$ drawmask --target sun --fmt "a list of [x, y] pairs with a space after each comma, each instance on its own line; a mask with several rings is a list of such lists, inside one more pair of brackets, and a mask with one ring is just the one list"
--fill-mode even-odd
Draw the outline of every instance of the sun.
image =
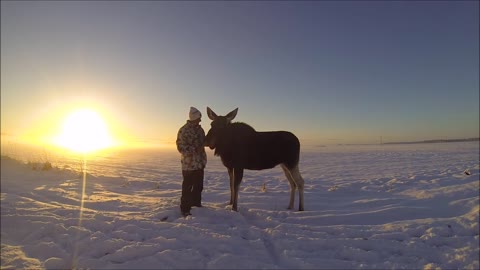
[[92, 110], [88, 109], [80, 109], [69, 114], [64, 120], [61, 133], [55, 140], [57, 145], [78, 152], [86, 153], [102, 149], [107, 148], [113, 145], [113, 141], [109, 133], [105, 123], [99, 114]]

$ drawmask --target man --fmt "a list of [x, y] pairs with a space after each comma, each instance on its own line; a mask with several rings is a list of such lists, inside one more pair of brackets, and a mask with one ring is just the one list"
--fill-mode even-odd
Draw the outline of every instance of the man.
[[182, 192], [180, 205], [180, 209], [183, 216], [191, 215], [190, 211], [192, 206], [201, 207], [201, 193], [203, 189], [204, 171], [207, 161], [206, 153], [204, 147], [205, 133], [200, 124], [202, 115], [200, 111], [194, 107], [190, 107], [189, 118], [184, 126], [182, 126], [178, 132], [176, 142], [177, 148], [181, 155], [182, 175], [183, 175]]

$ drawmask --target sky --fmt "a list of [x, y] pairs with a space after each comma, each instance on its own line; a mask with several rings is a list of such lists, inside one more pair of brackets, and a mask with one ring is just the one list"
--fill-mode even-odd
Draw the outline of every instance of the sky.
[[217, 1], [1, 1], [1, 134], [22, 138], [46, 138], [59, 132], [62, 118], [72, 110], [85, 107], [92, 108], [101, 114], [113, 135], [133, 141], [152, 143], [174, 143], [179, 129], [186, 121], [190, 106], [197, 107], [203, 113], [202, 125], [206, 133], [211, 125], [205, 111], [208, 106], [221, 116], [239, 107], [236, 120], [249, 124], [259, 131], [287, 130], [296, 134], [304, 144], [370, 143], [434, 139], [479, 137], [479, 1], [473, 1]]

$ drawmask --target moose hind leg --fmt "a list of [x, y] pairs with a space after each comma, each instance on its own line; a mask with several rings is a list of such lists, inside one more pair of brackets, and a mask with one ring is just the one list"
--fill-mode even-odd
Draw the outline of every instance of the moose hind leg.
[[300, 173], [298, 165], [291, 170], [292, 174], [293, 177], [299, 192], [299, 211], [304, 211], [304, 180]]
[[295, 196], [296, 188], [296, 184], [292, 175], [292, 174], [288, 168], [283, 164], [281, 164], [281, 166], [283, 170], [290, 185], [290, 199], [288, 207], [288, 209], [293, 209], [294, 205]]

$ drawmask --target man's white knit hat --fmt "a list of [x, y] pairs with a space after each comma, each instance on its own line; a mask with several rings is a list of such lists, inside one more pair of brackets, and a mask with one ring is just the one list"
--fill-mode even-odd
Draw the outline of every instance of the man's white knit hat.
[[201, 118], [202, 115], [200, 111], [194, 107], [190, 107], [189, 118], [190, 121], [193, 121]]

